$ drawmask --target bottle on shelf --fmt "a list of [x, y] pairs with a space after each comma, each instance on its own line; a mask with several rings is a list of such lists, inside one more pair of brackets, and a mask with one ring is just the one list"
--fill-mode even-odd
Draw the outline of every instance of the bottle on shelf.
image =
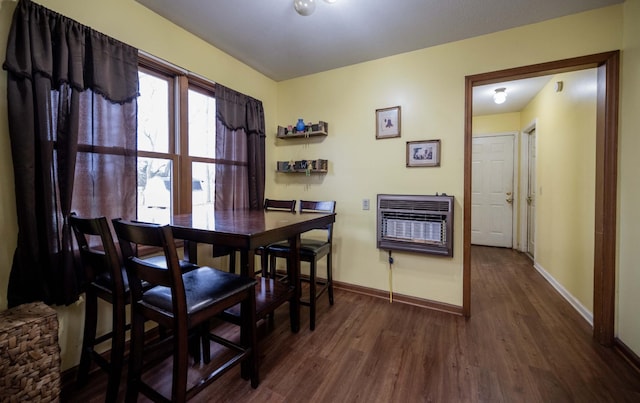
[[299, 118], [296, 125], [296, 128], [298, 132], [304, 132], [305, 130], [305, 124], [302, 118]]

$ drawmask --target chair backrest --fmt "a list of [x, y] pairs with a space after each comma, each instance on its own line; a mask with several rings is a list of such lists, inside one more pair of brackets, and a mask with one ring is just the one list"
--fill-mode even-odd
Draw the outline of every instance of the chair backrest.
[[[119, 241], [126, 270], [129, 278], [132, 296], [136, 301], [141, 298], [143, 291], [142, 282], [148, 283], [144, 290], [152, 286], [162, 286], [171, 288], [174, 309], [180, 309], [177, 304], [184, 306], [185, 300], [184, 284], [182, 280], [182, 273], [172, 231], [170, 226], [145, 223], [115, 219], [112, 223]], [[133, 252], [136, 247], [145, 247], [160, 248], [164, 251], [166, 266], [157, 265], [151, 261], [138, 258]]]
[[[300, 213], [335, 213], [336, 201], [314, 201], [300, 200]], [[333, 224], [329, 224], [326, 228], [327, 232], [327, 242], [330, 243], [332, 242]]]
[[284, 211], [295, 212], [296, 200], [283, 200], [265, 199], [264, 206], [264, 210]]
[[105, 217], [89, 218], [80, 218], [73, 213], [69, 218], [69, 222], [77, 241], [82, 262], [85, 274], [85, 279], [88, 284], [97, 282], [102, 288], [107, 287], [112, 294], [119, 295], [124, 295], [126, 289], [122, 271], [122, 267], [108, 222]]

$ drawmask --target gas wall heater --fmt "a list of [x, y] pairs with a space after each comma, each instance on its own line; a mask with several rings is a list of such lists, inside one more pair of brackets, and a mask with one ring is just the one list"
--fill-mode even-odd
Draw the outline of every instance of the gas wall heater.
[[445, 195], [399, 195], [379, 194], [377, 198], [377, 247], [386, 250], [401, 250], [453, 257], [453, 219], [454, 197]]

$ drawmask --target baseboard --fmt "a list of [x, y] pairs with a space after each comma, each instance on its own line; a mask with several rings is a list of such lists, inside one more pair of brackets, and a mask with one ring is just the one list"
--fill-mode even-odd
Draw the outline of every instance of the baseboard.
[[[394, 293], [393, 296], [393, 302], [421, 307], [432, 310], [439, 311], [461, 316], [463, 315], [462, 307], [435, 301]], [[335, 281], [333, 282], [334, 288], [340, 289], [351, 292], [370, 296], [382, 299], [389, 300], [389, 296], [388, 292], [376, 289], [345, 283]]]
[[640, 374], [640, 357], [619, 339], [615, 337], [614, 344], [613, 348], [636, 372]]
[[[562, 297], [566, 299], [593, 328], [593, 315], [559, 283], [545, 270], [536, 262], [534, 260], [534, 268], [560, 293]], [[619, 339], [615, 337], [613, 347], [614, 351], [624, 359], [634, 370], [640, 374], [640, 357]]]
[[583, 305], [551, 275], [537, 262], [534, 261], [533, 265], [536, 270], [558, 291], [563, 298], [569, 302], [584, 319], [588, 322], [591, 327], [593, 327], [593, 314]]

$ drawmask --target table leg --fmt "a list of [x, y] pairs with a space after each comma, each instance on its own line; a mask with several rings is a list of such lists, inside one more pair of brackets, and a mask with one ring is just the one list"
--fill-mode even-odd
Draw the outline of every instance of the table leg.
[[251, 277], [255, 277], [255, 250], [245, 250], [241, 250], [240, 271], [241, 275]]
[[297, 333], [300, 327], [300, 308], [301, 286], [299, 279], [300, 275], [300, 257], [299, 253], [301, 241], [300, 238], [300, 233], [295, 236], [289, 238], [290, 251], [287, 264], [289, 278], [292, 284], [294, 284], [294, 296], [290, 302], [290, 312], [291, 328], [292, 332]]
[[183, 240], [184, 258], [185, 261], [195, 264], [197, 264], [197, 242], [187, 240]]

